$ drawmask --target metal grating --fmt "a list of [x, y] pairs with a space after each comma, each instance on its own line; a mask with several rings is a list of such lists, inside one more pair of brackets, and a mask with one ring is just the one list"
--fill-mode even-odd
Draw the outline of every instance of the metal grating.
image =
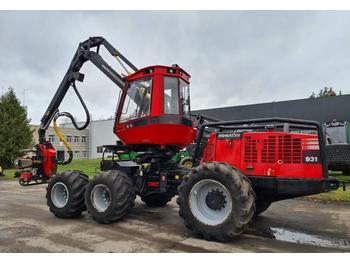
[[301, 138], [294, 138], [290, 135], [281, 136], [269, 136], [263, 140], [263, 146], [261, 154], [261, 163], [274, 163], [278, 160], [282, 160], [285, 163], [289, 163], [298, 164], [302, 162], [302, 157]]
[[244, 149], [244, 162], [247, 163], [256, 163], [257, 161], [257, 154], [258, 156], [256, 144], [257, 142], [256, 140], [251, 138], [250, 136], [246, 136], [245, 138]]
[[281, 148], [280, 153], [278, 157], [281, 160], [285, 163], [292, 163], [292, 139], [290, 135], [285, 135], [287, 136], [278, 136], [280, 137], [282, 142], [279, 143], [279, 147]]
[[276, 162], [276, 136], [268, 136], [268, 138], [263, 140], [263, 144], [261, 162], [264, 163], [272, 163]]

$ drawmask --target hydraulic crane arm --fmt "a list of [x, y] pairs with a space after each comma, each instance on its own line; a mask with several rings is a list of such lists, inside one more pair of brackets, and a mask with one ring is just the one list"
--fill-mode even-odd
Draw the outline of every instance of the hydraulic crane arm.
[[84, 80], [84, 75], [79, 72], [85, 62], [90, 61], [120, 88], [123, 88], [125, 83], [123, 76], [118, 73], [100, 56], [99, 52], [101, 46], [104, 46], [111, 55], [116, 58], [125, 70], [127, 70], [123, 63], [124, 63], [131, 69], [136, 72], [139, 69], [135, 66], [108, 42], [108, 41], [101, 37], [92, 37], [87, 40], [79, 44], [78, 48], [64, 77], [46, 111], [41, 120], [41, 125], [39, 131], [39, 143], [45, 143], [45, 132], [52, 120], [58, 112], [59, 107], [69, 88], [72, 86], [84, 108], [87, 115], [87, 120], [84, 126], [80, 128], [76, 125], [73, 117], [68, 113], [60, 113], [70, 118], [76, 128], [81, 129], [86, 128], [89, 123], [89, 115], [86, 107], [75, 85], [75, 81], [77, 80], [81, 82]]

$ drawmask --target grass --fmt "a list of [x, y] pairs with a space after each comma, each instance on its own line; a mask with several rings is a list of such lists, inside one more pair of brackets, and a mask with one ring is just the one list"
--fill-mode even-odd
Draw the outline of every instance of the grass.
[[348, 185], [346, 191], [345, 190], [344, 192], [342, 187], [339, 188], [335, 191], [305, 197], [305, 199], [313, 201], [332, 202], [337, 202], [350, 203], [350, 176], [345, 176], [340, 173], [342, 172], [331, 172], [330, 175], [336, 177], [340, 180], [344, 181], [348, 181]]
[[60, 173], [67, 170], [80, 170], [90, 177], [91, 179], [96, 173], [100, 172], [100, 163], [101, 159], [99, 158], [95, 159], [77, 159], [72, 161], [69, 165], [63, 166], [62, 165], [58, 166], [58, 172]]
[[[81, 159], [73, 160], [69, 165], [63, 166], [58, 166], [58, 172], [60, 173], [66, 170], [81, 170], [91, 178], [98, 172], [100, 171], [100, 161], [101, 159], [97, 158], [99, 159]], [[4, 170], [5, 176], [6, 177], [0, 177], [0, 180], [11, 179], [13, 179], [16, 170], [14, 169], [6, 169], [8, 170]]]
[[0, 180], [13, 179], [14, 175], [16, 170], [14, 169], [5, 169], [7, 170], [3, 170], [3, 174], [4, 172], [5, 176], [0, 176]]
[[[98, 172], [100, 171], [99, 167], [100, 163], [100, 159], [79, 159], [71, 161], [73, 162], [66, 166], [58, 166], [58, 172], [62, 172], [66, 170], [81, 170], [91, 178]], [[341, 187], [338, 190], [327, 193], [324, 193], [316, 195], [305, 197], [305, 199], [313, 201], [334, 202], [346, 202], [350, 203], [350, 184], [344, 192]], [[15, 169], [4, 170], [5, 177], [0, 177], [0, 180], [7, 179], [12, 179], [15, 173]], [[349, 181], [350, 182], [350, 176], [344, 176], [338, 172], [334, 172], [329, 174], [336, 177], [340, 180]]]

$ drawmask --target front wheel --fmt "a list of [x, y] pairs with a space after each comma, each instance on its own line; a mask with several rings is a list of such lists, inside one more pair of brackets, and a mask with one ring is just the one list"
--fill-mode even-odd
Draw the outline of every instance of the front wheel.
[[84, 194], [86, 186], [88, 182], [88, 177], [81, 171], [74, 170], [72, 171], [65, 171], [58, 175], [53, 176], [48, 183], [46, 196], [47, 200], [47, 204], [50, 210], [56, 217], [63, 218], [71, 218], [80, 216], [82, 212], [86, 210], [86, 207], [84, 201]]
[[131, 179], [126, 173], [116, 170], [108, 170], [110, 171], [103, 172], [95, 176], [93, 180], [88, 184], [85, 195], [87, 209], [90, 214], [97, 222], [105, 224], [112, 223], [117, 221], [124, 217], [129, 210], [134, 204], [136, 195], [134, 186]]
[[180, 209], [179, 214], [184, 220], [185, 225], [196, 234], [208, 240], [228, 241], [239, 235], [244, 231], [254, 215], [255, 209], [255, 194], [247, 178], [239, 171], [224, 163], [211, 162], [213, 163], [206, 163], [192, 169], [190, 173], [184, 177], [183, 181], [179, 189], [179, 196], [177, 200]]

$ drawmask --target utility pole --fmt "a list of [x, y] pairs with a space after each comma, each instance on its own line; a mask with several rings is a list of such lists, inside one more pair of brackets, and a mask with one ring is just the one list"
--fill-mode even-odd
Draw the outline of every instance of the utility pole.
[[26, 97], [26, 91], [29, 89], [24, 88], [23, 91], [23, 107], [25, 110], [27, 114], [29, 112], [27, 112]]
[[24, 88], [23, 91], [23, 105], [26, 106], [26, 91], [29, 89]]

